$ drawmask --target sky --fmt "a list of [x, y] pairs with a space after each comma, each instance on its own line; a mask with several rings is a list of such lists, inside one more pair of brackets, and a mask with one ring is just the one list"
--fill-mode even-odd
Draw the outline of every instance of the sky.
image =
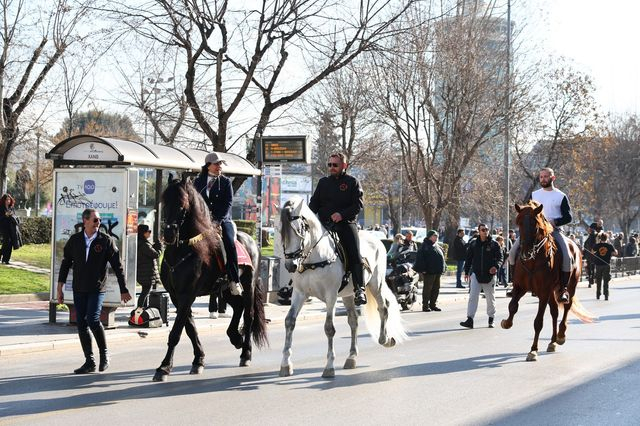
[[[573, 60], [576, 67], [592, 76], [597, 87], [596, 96], [604, 111], [615, 114], [640, 113], [640, 59], [637, 44], [640, 40], [640, 26], [637, 21], [640, 14], [640, 2], [633, 0], [539, 0], [541, 7], [540, 14], [546, 25], [539, 26], [546, 31], [545, 43], [548, 49]], [[529, 0], [520, 0], [522, 4]]]

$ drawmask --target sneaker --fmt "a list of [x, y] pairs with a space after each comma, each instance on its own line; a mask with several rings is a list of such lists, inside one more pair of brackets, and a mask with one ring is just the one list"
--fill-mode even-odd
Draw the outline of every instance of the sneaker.
[[463, 322], [460, 322], [460, 325], [463, 327], [470, 328], [468, 329], [473, 329], [473, 319], [469, 317], [467, 317], [467, 320]]
[[242, 285], [241, 284], [237, 282], [233, 281], [229, 282], [229, 289], [232, 295], [238, 296], [242, 295], [243, 291]]
[[494, 328], [494, 319], [493, 317], [489, 317], [488, 323], [488, 327], [490, 328]]
[[216, 312], [210, 312], [209, 314], [209, 318], [212, 319], [217, 319], [219, 316], [220, 315]]
[[432, 309], [430, 310], [438, 312], [442, 311], [441, 308], [440, 308], [436, 306], [430, 308]]
[[427, 307], [423, 307], [422, 310], [424, 312], [430, 312], [433, 310], [430, 307], [426, 306]]
[[461, 285], [456, 285], [456, 288], [462, 289], [466, 288], [464, 286], [460, 284]]

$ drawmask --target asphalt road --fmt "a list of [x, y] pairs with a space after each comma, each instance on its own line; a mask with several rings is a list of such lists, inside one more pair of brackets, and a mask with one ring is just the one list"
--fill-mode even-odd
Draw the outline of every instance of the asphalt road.
[[[82, 376], [68, 374], [82, 363], [79, 348], [3, 358], [0, 368], [0, 424], [66, 424], [88, 421], [92, 424], [275, 424], [398, 424], [471, 425], [494, 424], [533, 425], [638, 425], [640, 417], [637, 386], [640, 382], [640, 281], [628, 281], [613, 286], [610, 302], [596, 301], [592, 289], [581, 288], [578, 293], [585, 307], [600, 318], [595, 324], [582, 324], [571, 315], [566, 344], [555, 353], [541, 352], [537, 362], [525, 362], [533, 334], [533, 316], [537, 305], [531, 296], [524, 297], [512, 330], [486, 328], [485, 302], [481, 300], [474, 330], [461, 329], [457, 324], [465, 319], [466, 303], [451, 304], [442, 312], [402, 314], [412, 339], [397, 348], [385, 349], [372, 342], [363, 328], [360, 334], [360, 351], [357, 370], [337, 369], [335, 379], [321, 379], [326, 350], [322, 321], [300, 321], [295, 331], [293, 348], [294, 376], [282, 378], [278, 376], [283, 340], [283, 324], [273, 325], [270, 330], [271, 349], [255, 352], [252, 366], [244, 368], [237, 367], [239, 352], [234, 350], [223, 335], [213, 334], [202, 337], [208, 354], [204, 375], [190, 376], [191, 346], [184, 335], [177, 350], [174, 372], [167, 383], [153, 383], [150, 378], [163, 356], [167, 343], [158, 339], [141, 339], [137, 342], [112, 345], [112, 366], [107, 373]], [[337, 320], [336, 347], [336, 367], [341, 367], [348, 352], [348, 327], [344, 316]], [[498, 321], [506, 316], [508, 299], [498, 299]], [[549, 317], [539, 347], [545, 350], [550, 334]]]

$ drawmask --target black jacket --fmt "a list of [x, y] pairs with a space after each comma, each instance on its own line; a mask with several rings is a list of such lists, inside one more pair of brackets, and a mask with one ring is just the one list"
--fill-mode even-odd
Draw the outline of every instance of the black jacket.
[[417, 253], [416, 263], [413, 268], [416, 272], [420, 272], [429, 275], [440, 275], [446, 273], [446, 265], [443, 253], [438, 244], [434, 244], [431, 240], [425, 239]]
[[319, 216], [321, 222], [326, 223], [331, 221], [331, 215], [337, 212], [341, 214], [343, 221], [350, 223], [356, 223], [358, 214], [363, 209], [363, 192], [359, 182], [355, 177], [345, 174], [338, 177], [329, 176], [321, 178], [318, 183], [309, 204], [310, 209]]
[[493, 267], [500, 268], [503, 261], [503, 255], [499, 244], [488, 236], [484, 242], [479, 237], [471, 241], [468, 247], [467, 256], [464, 267], [465, 275], [469, 275], [472, 268], [479, 283], [489, 283], [494, 276], [488, 271]]
[[160, 254], [161, 246], [159, 242], [153, 244], [147, 239], [141, 236], [138, 237], [137, 260], [137, 264], [136, 281], [142, 286], [150, 286], [160, 284], [161, 282], [159, 274], [157, 260]]
[[233, 191], [230, 179], [224, 175], [220, 175], [214, 183], [207, 196], [207, 191], [208, 173], [200, 173], [193, 183], [196, 189], [203, 197], [209, 209], [212, 219], [218, 222], [231, 221], [231, 210], [233, 198]]
[[453, 251], [450, 256], [457, 261], [466, 260], [467, 252], [467, 244], [465, 244], [463, 237], [456, 235], [453, 245]]
[[58, 282], [66, 282], [69, 270], [73, 266], [73, 292], [105, 291], [107, 268], [107, 264], [110, 264], [117, 278], [121, 294], [127, 293], [124, 273], [115, 239], [100, 231], [91, 244], [87, 260], [85, 260], [86, 247], [84, 234], [84, 230], [72, 235], [67, 242], [64, 248], [64, 253], [59, 274]]

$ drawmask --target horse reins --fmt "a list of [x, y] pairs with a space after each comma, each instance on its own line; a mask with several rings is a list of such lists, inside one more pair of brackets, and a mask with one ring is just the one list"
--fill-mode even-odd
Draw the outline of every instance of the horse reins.
[[[311, 263], [303, 263], [308, 258], [315, 248], [324, 237], [328, 235], [328, 231], [325, 230], [322, 235], [305, 255], [304, 250], [304, 242], [305, 236], [303, 232], [309, 230], [309, 225], [306, 219], [302, 216], [293, 216], [289, 215], [289, 222], [300, 219], [303, 223], [302, 232], [298, 231], [298, 229], [292, 227], [297, 236], [301, 239], [302, 243], [299, 249], [290, 253], [283, 252], [286, 259], [301, 259], [297, 269], [300, 274], [308, 270], [314, 270], [317, 268], [322, 268], [331, 264], [337, 259], [337, 255], [331, 260], [327, 259], [319, 262]], [[285, 249], [283, 241], [283, 249]]]

